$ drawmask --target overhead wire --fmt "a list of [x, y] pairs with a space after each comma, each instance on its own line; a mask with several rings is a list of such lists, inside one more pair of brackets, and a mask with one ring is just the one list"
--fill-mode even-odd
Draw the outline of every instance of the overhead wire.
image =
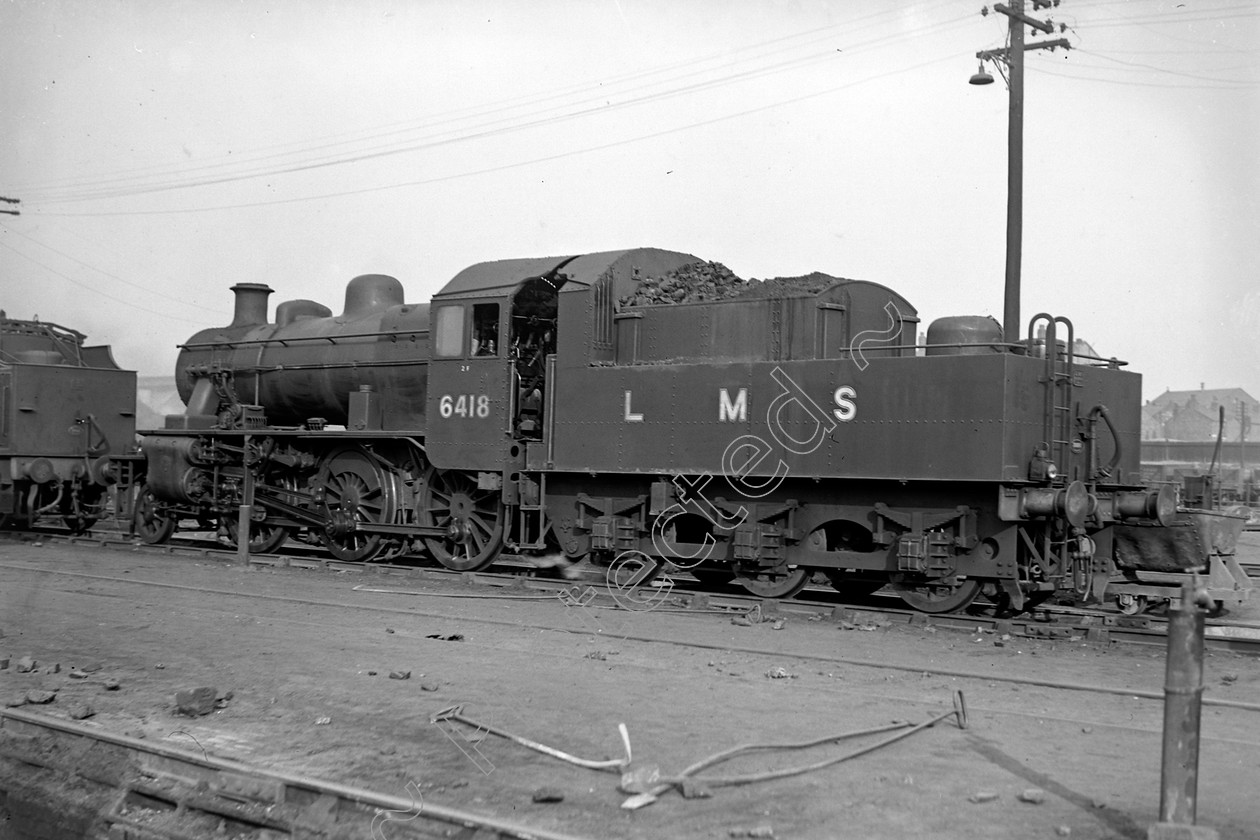
[[270, 206], [345, 197], [445, 182], [500, 172], [615, 148], [741, 118], [825, 96], [878, 79], [913, 71], [958, 58], [957, 54], [951, 53], [921, 63], [878, 74], [840, 85], [724, 115], [603, 143], [513, 162], [422, 179], [287, 198], [197, 207], [153, 210], [80, 212], [38, 211], [38, 215], [61, 217], [76, 216], [141, 216], [189, 214]]
[[[375, 157], [402, 153], [548, 125], [563, 121], [687, 94], [790, 69], [805, 64], [834, 58], [838, 52], [828, 50], [790, 59], [775, 64], [728, 74], [718, 79], [707, 79], [663, 91], [650, 92], [608, 104], [606, 91], [599, 91], [603, 103], [556, 115], [539, 115], [530, 120], [496, 128], [494, 123], [482, 126], [480, 131], [468, 132], [453, 137], [440, 135], [426, 142], [400, 147], [394, 146], [372, 149], [357, 155], [318, 159], [285, 167], [275, 167], [234, 174], [227, 178], [207, 178], [136, 187], [75, 196], [49, 196], [40, 203], [62, 203], [93, 198], [105, 198], [218, 183], [224, 181], [274, 175], [305, 169], [355, 162]], [[875, 38], [844, 48], [846, 53], [880, 44], [898, 35]], [[924, 32], [951, 27], [969, 19], [969, 15], [919, 28]], [[572, 104], [570, 108], [594, 101], [586, 100]], [[683, 76], [668, 81], [676, 81], [687, 78]]]
[[[95, 286], [85, 284], [41, 261], [30, 254], [24, 252], [5, 243], [0, 243], [5, 245], [8, 250], [20, 256], [78, 287], [82, 288], [107, 299], [126, 305], [135, 310], [149, 313], [191, 323], [200, 323], [191, 319], [172, 316], [166, 312], [160, 312], [110, 294]], [[45, 248], [90, 270], [96, 271], [113, 280], [135, 288], [148, 294], [154, 294], [154, 290], [140, 284], [137, 284], [96, 268], [89, 264], [34, 238], [15, 230], [13, 232], [17, 233], [35, 244]], [[744, 78], [750, 78], [774, 71], [776, 66], [769, 67], [759, 67], [736, 74], [730, 74], [718, 80], [707, 79], [690, 86], [693, 89], [697, 90], [715, 86]], [[804, 61], [818, 60], [831, 57], [831, 50], [826, 53], [794, 58], [786, 62], [780, 62], [780, 65], [800, 64]], [[687, 88], [682, 88], [655, 94], [651, 94], [641, 97], [642, 101], [648, 101], [665, 96], [673, 96], [688, 92]], [[727, 116], [720, 119], [732, 119], [748, 113], [755, 113], [766, 108], [758, 108]], [[662, 132], [655, 132], [652, 134], [658, 136], [684, 130], [692, 126], [682, 126]], [[506, 167], [494, 167], [484, 171], [493, 171], [526, 165], [530, 162], [520, 162]], [[605, 148], [617, 145], [623, 145], [627, 142], [637, 142], [640, 138], [633, 138], [610, 144], [604, 144]], [[770, 107], [774, 107], [803, 99], [812, 98], [811, 96], [806, 96], [780, 103], [771, 103]], [[863, 45], [875, 44], [886, 39], [875, 39], [863, 43]], [[565, 156], [582, 153], [587, 150], [576, 150], [559, 156]], [[161, 292], [157, 292], [158, 296], [179, 300]], [[936, 24], [932, 27], [926, 28], [934, 28], [956, 22], [945, 22], [945, 24]], [[618, 103], [623, 107], [629, 103]], [[711, 120], [703, 122], [713, 122], [721, 120]], [[268, 204], [278, 202], [262, 202]], [[462, 174], [455, 177], [464, 177]], [[383, 188], [392, 188], [390, 185]], [[95, 215], [93, 214], [80, 214], [84, 215]], [[915, 68], [904, 68], [908, 70]], [[851, 85], [842, 85], [846, 87]]]
[[[1053, 70], [1043, 66], [1033, 66], [1029, 65], [1025, 68], [1030, 72], [1086, 82], [1110, 85], [1167, 89], [1206, 90], [1242, 89], [1240, 85], [1225, 86], [1218, 84], [1179, 84], [1167, 82], [1144, 81], [1106, 78], [1077, 73], [1064, 72], [1060, 70]], [[1250, 83], [1255, 85], [1260, 83]]]
[[[832, 37], [830, 31], [844, 27], [846, 32], [867, 29], [875, 25], [878, 20], [896, 12], [880, 11], [860, 18], [785, 36], [735, 50], [728, 50], [700, 58], [635, 72], [589, 84], [575, 86], [556, 92], [528, 97], [524, 100], [506, 100], [451, 112], [449, 116], [440, 115], [436, 122], [431, 118], [415, 127], [414, 122], [396, 123], [385, 128], [394, 129], [400, 126], [413, 126], [388, 133], [399, 133], [455, 121], [457, 115], [472, 112], [474, 116], [492, 115], [497, 111], [508, 111], [522, 106], [561, 99], [574, 92], [593, 92], [602, 97], [618, 85], [719, 61], [728, 61], [730, 56], [761, 51], [770, 54], [809, 45]], [[63, 187], [73, 183], [85, 187], [115, 182], [114, 176], [106, 176], [106, 180], [65, 179], [33, 185], [19, 185], [28, 193], [47, 187]], [[334, 138], [331, 142], [321, 141], [313, 148], [307, 144], [284, 144], [259, 150], [282, 149], [298, 146], [298, 153], [343, 145], [357, 140]], [[177, 171], [209, 170], [251, 162], [238, 156], [233, 161], [203, 164], [192, 167], [180, 166]], [[125, 171], [116, 175], [153, 174], [170, 166]], [[370, 140], [383, 136], [378, 129], [364, 137], [362, 131], [347, 136]], [[256, 159], [266, 159], [292, 153], [285, 152]], [[791, 43], [805, 37], [811, 40], [795, 44]]]
[[222, 313], [221, 309], [206, 306], [189, 302], [186, 298], [178, 297], [123, 278], [97, 267], [77, 258], [9, 225], [6, 230], [23, 238], [30, 242], [80, 266], [119, 283], [136, 289], [146, 294], [164, 298], [179, 304], [203, 310], [209, 312]]
[[86, 290], [94, 294], [138, 311], [160, 316], [165, 319], [195, 324], [203, 324], [203, 320], [196, 320], [173, 315], [168, 312], [151, 309], [138, 304], [133, 301], [112, 295], [100, 289], [84, 283], [15, 248], [0, 238], [0, 246], [33, 263], [48, 272], [65, 280], [75, 286]]
[[1260, 17], [1260, 11], [1252, 7], [1240, 7], [1227, 8], [1230, 14], [1218, 14], [1208, 10], [1195, 9], [1193, 13], [1182, 14], [1176, 13], [1164, 13], [1152, 20], [1142, 20], [1125, 16], [1119, 16], [1111, 18], [1090, 18], [1087, 24], [1092, 28], [1103, 28], [1126, 27], [1141, 23], [1149, 26], [1154, 24], [1218, 22]]
[[165, 184], [141, 185], [93, 191], [89, 190], [68, 196], [35, 196], [33, 200], [43, 205], [122, 197], [273, 176], [342, 165], [481, 139], [547, 126], [592, 114], [605, 113], [645, 103], [695, 92], [717, 86], [762, 76], [834, 57], [834, 52], [830, 51], [803, 57], [766, 68], [732, 74], [720, 80], [709, 80], [662, 92], [650, 94], [613, 103], [589, 105], [574, 103], [578, 109], [551, 116], [538, 116], [523, 122], [512, 122], [505, 126], [491, 123], [454, 136], [441, 136], [400, 146], [371, 147], [351, 155], [333, 155], [276, 167], [257, 168], [220, 176], [195, 177]]
[[[1227, 6], [1213, 9], [1198, 9], [1160, 14], [1130, 15], [1097, 18], [1069, 15], [1070, 24], [1059, 23], [1060, 30], [1072, 34], [1072, 55], [1093, 58], [1095, 63], [1084, 62], [1078, 59], [1058, 65], [1062, 70], [1055, 70], [1045, 61], [1028, 61], [1025, 66], [1030, 72], [1097, 83], [1170, 89], [1244, 89], [1256, 86], [1257, 80], [1198, 74], [1174, 68], [1136, 62], [1114, 57], [1121, 54], [1188, 54], [1202, 57], [1205, 53], [1232, 54], [1250, 52], [1242, 49], [1196, 50], [1177, 51], [1167, 50], [1127, 51], [1086, 49], [1080, 45], [1084, 38], [1082, 32], [1098, 28], [1141, 26], [1163, 37], [1188, 43], [1203, 43], [1199, 40], [1180, 38], [1168, 32], [1168, 24], [1191, 24], [1205, 20], [1215, 21], [1243, 17], [1260, 17], [1260, 12], [1255, 12], [1248, 6]], [[1207, 84], [1178, 84], [1149, 80], [1137, 81], [1132, 78], [1113, 78], [1110, 73], [1155, 73], [1203, 82]], [[1090, 4], [1090, 12], [1100, 6], [1122, 6], [1128, 10], [1133, 6], [1127, 0], [1123, 2]], [[1213, 69], [1226, 72], [1250, 69], [1252, 65], [1243, 64]], [[1240, 13], [1220, 17], [1222, 12]], [[1107, 62], [1114, 66], [1099, 65], [1097, 61]]]
[[[573, 94], [597, 94], [602, 98], [619, 86], [678, 70], [699, 66], [727, 58], [733, 50], [693, 60], [652, 68], [580, 85], [574, 85], [555, 91], [467, 107], [433, 115], [422, 121], [413, 120], [389, 124], [373, 129], [319, 139], [311, 143], [297, 142], [261, 147], [253, 152], [235, 156], [232, 161], [219, 161], [193, 165], [162, 165], [125, 170], [95, 179], [58, 179], [34, 185], [18, 184], [15, 188], [28, 193], [33, 190], [72, 186], [84, 188], [114, 184], [131, 177], [164, 174], [183, 174], [217, 170], [249, 163], [334, 148], [459, 122], [470, 117], [481, 117], [510, 112], [528, 106], [563, 100]], [[761, 43], [749, 49], [755, 50], [832, 28], [826, 27]], [[830, 37], [829, 34], [795, 46], [806, 46]]]
[[1260, 84], [1260, 80], [1233, 79], [1198, 75], [1148, 64], [1127, 61], [1109, 56], [1104, 53], [1080, 48], [1076, 48], [1074, 52], [1124, 66], [1121, 70], [1129, 72], [1151, 72], [1203, 81], [1215, 82], [1227, 87], [1248, 87]]

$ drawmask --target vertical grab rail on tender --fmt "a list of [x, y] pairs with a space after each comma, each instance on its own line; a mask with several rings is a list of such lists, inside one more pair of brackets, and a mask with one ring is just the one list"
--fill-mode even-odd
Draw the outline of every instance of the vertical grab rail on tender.
[[[1028, 330], [1030, 350], [1036, 344], [1035, 328], [1040, 320], [1045, 320], [1043, 355], [1045, 362], [1044, 384], [1045, 394], [1045, 408], [1043, 414], [1043, 435], [1049, 459], [1065, 471], [1072, 462], [1071, 440], [1072, 406], [1075, 381], [1074, 358], [1074, 327], [1069, 319], [1042, 312], [1030, 319]], [[1057, 338], [1057, 324], [1064, 324], [1067, 332], [1067, 340], [1061, 359]]]

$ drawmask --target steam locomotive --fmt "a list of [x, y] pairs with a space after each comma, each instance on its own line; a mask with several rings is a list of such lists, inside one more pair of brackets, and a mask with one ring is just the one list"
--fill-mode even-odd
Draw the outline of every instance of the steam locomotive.
[[236, 542], [246, 524], [250, 551], [266, 552], [298, 534], [317, 540], [340, 560], [364, 561], [423, 551], [451, 570], [478, 570], [506, 554], [558, 552], [610, 566], [631, 556], [653, 570], [672, 563], [706, 579], [732, 580], [764, 597], [790, 597], [821, 573], [840, 591], [855, 594], [890, 586], [911, 606], [931, 613], [962, 609], [982, 593], [1017, 611], [1059, 593], [1097, 602], [1141, 568], [1156, 543], [1160, 571], [1184, 572], [1207, 562], [1197, 543], [1178, 531], [1175, 493], [1168, 487], [1147, 487], [1139, 481], [1140, 377], [1116, 361], [1081, 353], [1070, 320], [1042, 313], [1029, 320], [1027, 339], [1011, 344], [991, 317], [951, 316], [931, 322], [920, 346], [918, 312], [903, 296], [877, 283], [828, 277], [822, 284], [719, 299], [640, 302], [635, 292], [706, 264], [691, 254], [645, 248], [574, 256], [484, 262], [461, 271], [426, 304], [408, 304], [396, 278], [368, 274], [349, 281], [341, 314], [308, 299], [282, 302], [269, 320], [267, 285], [238, 283], [232, 324], [199, 332], [181, 347], [176, 376], [187, 410], [141, 436], [142, 459], [134, 468], [137, 533], [148, 542], [163, 542], [183, 520], [219, 526]]
[[136, 429], [135, 412], [136, 372], [121, 369], [114, 360], [109, 346], [86, 346], [84, 334], [52, 323], [8, 318], [0, 311], [0, 527], [27, 527], [46, 517], [60, 517], [74, 533], [87, 530], [104, 515], [114, 465], [110, 457], [132, 445]]

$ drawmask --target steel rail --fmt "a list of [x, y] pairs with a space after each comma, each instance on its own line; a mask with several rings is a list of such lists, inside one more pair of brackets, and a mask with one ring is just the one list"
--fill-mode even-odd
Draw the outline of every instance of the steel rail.
[[[176, 807], [253, 822], [261, 827], [291, 829], [315, 826], [327, 827], [330, 798], [351, 807], [332, 809], [331, 813], [353, 814], [373, 825], [373, 838], [382, 813], [402, 815], [395, 819], [388, 818], [390, 837], [418, 822], [457, 828], [477, 833], [488, 832], [494, 837], [524, 840], [581, 840], [571, 835], [453, 808], [424, 799], [420, 802], [298, 774], [282, 772], [108, 732], [81, 724], [17, 709], [0, 709], [0, 730], [15, 735], [37, 735], [75, 746], [70, 749], [44, 750], [38, 755], [23, 753], [19, 760], [61, 773], [79, 774], [76, 760], [83, 755], [82, 742], [99, 742], [123, 749], [146, 776], [180, 784], [186, 790], [161, 796]], [[115, 808], [102, 819], [126, 826], [129, 821]], [[242, 807], [242, 800], [252, 804], [266, 814]], [[132, 781], [118, 786], [138, 790]], [[143, 788], [144, 795], [154, 798], [154, 792]], [[113, 779], [92, 779], [109, 784]]]
[[[738, 592], [714, 592], [712, 587], [680, 589], [674, 577], [670, 585], [686, 603], [654, 608], [658, 612], [729, 612], [759, 607], [767, 613], [809, 614], [829, 610], [837, 620], [859, 621], [864, 618], [975, 632], [988, 632], [1057, 641], [1083, 641], [1103, 648], [1112, 644], [1165, 646], [1167, 621], [1159, 615], [1148, 614], [1131, 616], [1107, 610], [1066, 607], [1040, 607], [1032, 612], [1009, 617], [963, 613], [928, 614], [898, 605], [870, 606], [843, 601], [836, 592], [827, 601], [802, 598], [768, 599]], [[468, 584], [521, 584], [524, 575], [536, 570], [525, 561], [513, 572], [459, 572], [443, 568], [343, 560], [321, 556], [295, 556], [291, 549], [287, 554], [250, 555], [250, 565], [344, 572], [351, 571], [387, 576], [451, 578], [455, 576]], [[121, 534], [115, 537], [60, 535], [45, 531], [41, 536], [49, 541], [74, 545], [137, 551], [166, 556], [184, 554], [232, 562], [238, 559], [238, 551], [217, 544], [143, 544]], [[1206, 642], [1210, 648], [1260, 656], [1260, 624], [1209, 619]], [[606, 581], [558, 580], [530, 577], [530, 586], [558, 593], [573, 586], [593, 584], [607, 589]], [[588, 606], [611, 609], [624, 608], [616, 597], [606, 597]], [[527, 560], [504, 554], [500, 568], [511, 567], [514, 560]]]

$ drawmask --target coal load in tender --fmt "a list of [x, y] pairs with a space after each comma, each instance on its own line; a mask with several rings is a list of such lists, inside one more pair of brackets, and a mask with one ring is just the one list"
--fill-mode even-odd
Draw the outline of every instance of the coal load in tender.
[[710, 301], [737, 298], [763, 298], [805, 293], [814, 295], [841, 280], [819, 272], [797, 277], [781, 277], [763, 281], [757, 279], [743, 280], [719, 262], [697, 262], [679, 268], [660, 277], [643, 278], [635, 292], [619, 301], [621, 308], [649, 305]]

